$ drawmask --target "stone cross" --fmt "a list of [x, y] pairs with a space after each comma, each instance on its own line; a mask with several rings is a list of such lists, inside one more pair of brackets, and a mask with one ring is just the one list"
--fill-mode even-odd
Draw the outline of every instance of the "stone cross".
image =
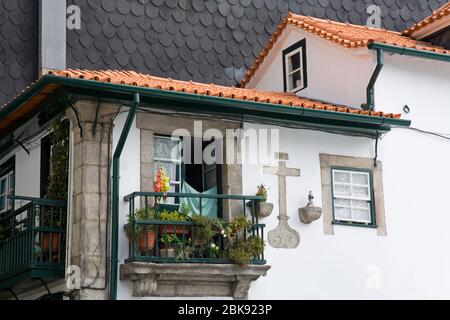
[[276, 228], [268, 232], [268, 240], [270, 245], [275, 248], [293, 248], [297, 247], [300, 241], [300, 237], [299, 233], [290, 227], [287, 222], [289, 218], [287, 214], [286, 193], [286, 177], [290, 176], [295, 177], [300, 177], [300, 169], [290, 168], [286, 168], [286, 162], [289, 158], [287, 153], [275, 153], [275, 158], [279, 160], [279, 167], [265, 166], [263, 168], [263, 173], [266, 174], [278, 175], [278, 180], [279, 216], [278, 214], [279, 223]]

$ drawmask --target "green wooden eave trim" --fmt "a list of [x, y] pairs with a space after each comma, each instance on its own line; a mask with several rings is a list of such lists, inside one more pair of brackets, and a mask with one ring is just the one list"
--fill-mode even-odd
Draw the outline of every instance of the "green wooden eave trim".
[[370, 116], [332, 111], [312, 109], [282, 105], [275, 105], [267, 103], [241, 100], [212, 96], [149, 88], [81, 79], [69, 78], [51, 75], [45, 75], [20, 96], [0, 110], [0, 121], [36, 95], [49, 84], [56, 84], [74, 90], [80, 94], [87, 94], [122, 100], [132, 100], [135, 93], [140, 93], [142, 104], [164, 108], [173, 108], [181, 111], [190, 112], [233, 115], [241, 119], [246, 119], [279, 125], [288, 124], [303, 124], [307, 126], [314, 126], [334, 129], [344, 132], [359, 132], [376, 137], [379, 132], [388, 132], [392, 126], [410, 126], [410, 120]]
[[386, 44], [382, 43], [374, 42], [368, 44], [368, 49], [382, 50], [393, 53], [401, 55], [405, 55], [423, 58], [447, 62], [450, 62], [450, 54], [446, 54], [429, 51], [421, 50], [410, 48]]

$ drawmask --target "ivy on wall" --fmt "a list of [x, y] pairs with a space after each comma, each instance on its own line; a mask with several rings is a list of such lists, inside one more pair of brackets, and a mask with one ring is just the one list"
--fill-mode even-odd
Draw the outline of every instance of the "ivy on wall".
[[46, 193], [46, 197], [50, 199], [61, 200], [67, 200], [68, 180], [69, 150], [69, 121], [64, 121], [56, 120], [52, 122], [51, 151], [51, 158], [50, 156], [51, 168]]

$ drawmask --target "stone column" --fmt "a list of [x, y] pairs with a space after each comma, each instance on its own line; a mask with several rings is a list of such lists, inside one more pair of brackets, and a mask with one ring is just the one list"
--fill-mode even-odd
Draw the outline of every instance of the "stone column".
[[[154, 174], [153, 170], [154, 166], [154, 131], [146, 129], [140, 129], [140, 137], [141, 141], [140, 146], [140, 191], [147, 192], [153, 191], [153, 186]], [[150, 207], [154, 205], [154, 199], [150, 198], [148, 201], [148, 206]], [[141, 207], [144, 208], [145, 204], [144, 197], [141, 197], [140, 202]]]
[[71, 232], [68, 239], [71, 243], [69, 255], [71, 265], [80, 266], [81, 286], [77, 297], [84, 300], [97, 299], [108, 299], [108, 281], [106, 274], [108, 243], [106, 232], [107, 228], [107, 217], [109, 208], [108, 201], [108, 165], [112, 156], [112, 138], [109, 138], [112, 119], [118, 107], [117, 105], [105, 104], [98, 105], [97, 101], [82, 100], [77, 102], [74, 106], [75, 111], [69, 107], [66, 112], [71, 124], [71, 129], [73, 133], [73, 152], [74, 158], [72, 180], [73, 190], [71, 196], [72, 204], [70, 210]]
[[[242, 137], [241, 130], [235, 128], [235, 131], [228, 131], [224, 130], [224, 165], [222, 165], [222, 191], [224, 194], [235, 195], [241, 195], [243, 187], [242, 175], [241, 140]], [[228, 200], [223, 202], [223, 218], [230, 221], [235, 217], [243, 213], [244, 213], [245, 208], [242, 207], [242, 202], [235, 200]], [[230, 147], [230, 150], [226, 149]]]

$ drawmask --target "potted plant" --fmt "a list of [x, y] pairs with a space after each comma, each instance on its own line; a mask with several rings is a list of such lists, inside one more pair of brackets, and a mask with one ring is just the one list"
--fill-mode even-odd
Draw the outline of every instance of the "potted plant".
[[[159, 212], [158, 211], [157, 219], [161, 221], [170, 222], [185, 222], [189, 220], [188, 216], [184, 213], [182, 213], [177, 210], [170, 210], [165, 209]], [[180, 235], [185, 234], [185, 235], [189, 233], [189, 227], [185, 225], [169, 224], [163, 224], [159, 226], [159, 237], [165, 233], [174, 233]]]
[[182, 245], [180, 240], [176, 234], [164, 233], [161, 237], [161, 241], [164, 245], [164, 247], [159, 250], [159, 253], [161, 257], [166, 258], [175, 258], [175, 247], [173, 246], [177, 245], [179, 249]]
[[42, 232], [41, 237], [42, 251], [50, 257], [52, 257], [58, 254], [58, 250], [60, 250], [60, 254], [63, 254], [62, 250], [62, 246], [64, 242], [64, 233], [59, 230], [65, 229], [66, 225], [66, 214], [51, 210], [42, 210], [41, 213], [42, 222], [41, 227], [55, 229], [55, 232], [51, 232], [47, 231]]
[[143, 209], [139, 209], [134, 212], [134, 214], [128, 216], [128, 222], [125, 227], [125, 231], [129, 239], [138, 240], [139, 252], [153, 251], [155, 246], [156, 234], [154, 226], [135, 225], [135, 220], [149, 220], [155, 218], [153, 207], [147, 210]]
[[263, 254], [264, 248], [264, 243], [262, 239], [258, 236], [253, 236], [248, 238], [244, 241], [238, 241], [234, 242], [232, 247], [229, 251], [229, 257], [233, 263], [243, 266], [248, 265], [251, 261], [251, 260], [259, 257]]
[[261, 196], [265, 199], [260, 201], [265, 202], [267, 198], [268, 189], [267, 188], [264, 184], [261, 184], [257, 186], [257, 189], [256, 196]]
[[[274, 205], [271, 203], [266, 202], [267, 199], [268, 189], [264, 184], [259, 184], [257, 188], [256, 196], [260, 196], [264, 198], [261, 200], [256, 200], [257, 214], [259, 218], [264, 218], [268, 217], [272, 213]], [[251, 206], [253, 202], [249, 202], [248, 205]]]

